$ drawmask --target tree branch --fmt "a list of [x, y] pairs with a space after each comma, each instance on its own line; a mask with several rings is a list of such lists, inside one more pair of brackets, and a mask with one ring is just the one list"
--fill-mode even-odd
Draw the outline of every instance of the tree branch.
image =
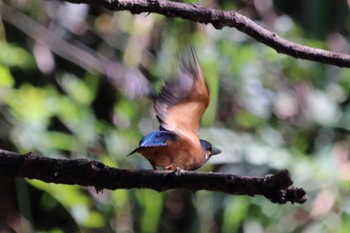
[[[147, 81], [141, 73], [137, 70], [129, 68], [88, 48], [81, 45], [79, 47], [69, 43], [53, 32], [38, 23], [15, 8], [4, 3], [1, 3], [0, 10], [1, 19], [3, 19], [29, 36], [38, 43], [40, 43], [47, 47], [56, 54], [61, 57], [83, 68], [84, 69], [97, 71], [105, 75], [112, 84], [124, 91], [127, 96], [131, 97], [144, 95], [149, 93]], [[133, 83], [133, 85], [128, 85], [128, 83]]]
[[73, 3], [83, 3], [102, 6], [110, 10], [117, 11], [128, 11], [133, 14], [148, 13], [157, 13], [169, 17], [177, 17], [205, 24], [212, 24], [215, 28], [220, 29], [224, 27], [233, 27], [246, 34], [258, 41], [274, 49], [279, 53], [286, 54], [298, 58], [343, 67], [350, 67], [350, 55], [342, 53], [331, 52], [326, 50], [313, 48], [295, 43], [282, 38], [275, 33], [268, 30], [260, 26], [248, 18], [234, 11], [223, 11], [204, 7], [199, 3], [190, 4], [160, 0], [61, 0]]
[[71, 184], [75, 184], [83, 186], [94, 186], [98, 192], [104, 189], [109, 189], [113, 190], [118, 189], [147, 188], [159, 191], [181, 188], [188, 189], [194, 192], [200, 190], [216, 191], [221, 192], [238, 195], [250, 195], [248, 196], [262, 195], [269, 199], [271, 202], [283, 204], [287, 202], [296, 203], [304, 203], [307, 199], [307, 195], [303, 189], [294, 187], [288, 171], [283, 170], [276, 174], [259, 177], [251, 177], [217, 173], [206, 173], [180, 170], [170, 171], [134, 170], [118, 169], [107, 166], [100, 162], [83, 159], [58, 159], [41, 157], [31, 152], [24, 154], [20, 154], [3, 150], [0, 149], [0, 175], [4, 176], [37, 179], [48, 183]]

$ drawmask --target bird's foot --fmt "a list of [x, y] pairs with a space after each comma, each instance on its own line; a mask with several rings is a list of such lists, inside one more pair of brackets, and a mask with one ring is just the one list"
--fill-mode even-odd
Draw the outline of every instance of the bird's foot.
[[173, 172], [175, 175], [175, 176], [179, 176], [183, 174], [184, 172], [184, 170], [178, 167], [176, 167]]

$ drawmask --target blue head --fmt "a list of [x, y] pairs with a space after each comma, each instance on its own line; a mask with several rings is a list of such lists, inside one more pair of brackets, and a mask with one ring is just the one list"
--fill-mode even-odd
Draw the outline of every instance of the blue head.
[[221, 152], [221, 150], [212, 146], [208, 141], [201, 139], [200, 138], [200, 142], [202, 147], [203, 153], [204, 158], [205, 156], [206, 161], [213, 155], [220, 154]]

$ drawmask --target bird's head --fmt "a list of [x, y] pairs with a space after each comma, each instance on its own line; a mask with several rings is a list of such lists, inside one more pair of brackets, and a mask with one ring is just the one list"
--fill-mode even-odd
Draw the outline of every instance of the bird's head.
[[207, 160], [213, 155], [220, 154], [221, 152], [221, 150], [212, 146], [208, 141], [201, 139], [200, 138], [201, 147], [202, 145], [203, 155], [204, 155], [206, 160]]

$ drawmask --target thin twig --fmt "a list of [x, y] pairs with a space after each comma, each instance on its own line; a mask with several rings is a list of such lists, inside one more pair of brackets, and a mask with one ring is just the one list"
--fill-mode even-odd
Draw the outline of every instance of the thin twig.
[[177, 17], [205, 24], [212, 24], [215, 28], [220, 29], [224, 27], [233, 27], [246, 34], [258, 41], [267, 45], [274, 49], [279, 53], [286, 54], [298, 58], [343, 67], [350, 67], [350, 55], [342, 53], [333, 52], [301, 45], [287, 40], [268, 30], [260, 26], [250, 19], [234, 11], [224, 11], [215, 9], [207, 8], [198, 3], [191, 4], [160, 0], [61, 0], [73, 3], [83, 3], [102, 6], [110, 10], [117, 11], [128, 11], [133, 14], [148, 13], [157, 13], [169, 17]]
[[308, 199], [305, 191], [301, 188], [294, 187], [288, 171], [283, 170], [276, 174], [268, 175], [260, 177], [256, 176], [242, 176], [218, 173], [208, 173], [179, 170], [171, 171], [135, 170], [118, 169], [107, 166], [100, 162], [83, 159], [59, 159], [42, 157], [32, 153], [21, 154], [7, 151], [0, 149], [0, 175], [4, 176], [37, 179], [48, 183], [71, 184], [75, 184], [85, 186], [94, 186], [97, 191], [105, 189], [109, 189], [113, 190], [117, 189], [148, 188], [158, 191], [162, 191], [181, 188], [190, 190], [194, 192], [200, 190], [216, 191], [221, 192], [238, 195], [250, 195], [248, 196], [262, 195], [269, 199], [271, 202], [283, 204], [287, 202], [296, 203], [303, 203]]

